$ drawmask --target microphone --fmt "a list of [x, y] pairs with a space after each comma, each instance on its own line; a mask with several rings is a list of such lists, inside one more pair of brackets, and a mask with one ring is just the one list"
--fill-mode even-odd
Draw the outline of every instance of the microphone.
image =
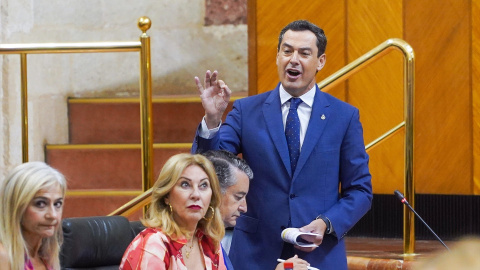
[[407, 200], [401, 192], [397, 190], [395, 190], [394, 193], [398, 199], [410, 209], [419, 219], [430, 231], [438, 240], [448, 251], [449, 249], [446, 245], [440, 238], [429, 226], [417, 213], [411, 206], [408, 202]]

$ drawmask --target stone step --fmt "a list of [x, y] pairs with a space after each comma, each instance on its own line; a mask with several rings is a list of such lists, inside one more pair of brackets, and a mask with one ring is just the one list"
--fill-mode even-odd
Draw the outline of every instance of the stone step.
[[[142, 181], [141, 144], [83, 144], [81, 145], [46, 145], [46, 162], [64, 174], [68, 184], [68, 190], [65, 202], [64, 217], [106, 215], [138, 195], [142, 192]], [[167, 159], [176, 153], [189, 153], [191, 146], [190, 142], [182, 144], [154, 144], [153, 149], [154, 162], [153, 166], [154, 174], [154, 182]]]
[[[68, 100], [69, 122], [69, 142], [73, 144], [131, 143], [140, 143], [141, 133], [140, 107], [138, 98], [119, 98], [111, 99], [89, 98], [72, 98]], [[204, 110], [201, 104], [201, 99], [197, 96], [169, 96], [165, 97], [157, 97], [152, 99], [152, 107], [153, 137], [155, 143], [191, 143], [193, 139], [195, 131], [204, 114]], [[232, 96], [227, 112], [231, 110], [233, 101], [246, 95], [242, 93], [238, 93]]]

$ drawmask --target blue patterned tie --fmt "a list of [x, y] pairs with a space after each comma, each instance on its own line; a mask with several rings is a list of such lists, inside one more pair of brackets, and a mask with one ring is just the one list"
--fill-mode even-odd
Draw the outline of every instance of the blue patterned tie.
[[290, 98], [290, 106], [286, 121], [285, 132], [289, 153], [291, 169], [293, 175], [297, 164], [300, 153], [300, 121], [298, 116], [297, 109], [299, 105], [302, 101], [300, 98]]

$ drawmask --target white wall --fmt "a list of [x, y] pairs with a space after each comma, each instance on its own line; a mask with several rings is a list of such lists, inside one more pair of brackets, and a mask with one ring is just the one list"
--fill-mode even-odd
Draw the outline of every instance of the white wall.
[[[146, 15], [152, 20], [152, 27], [147, 33], [151, 36], [152, 70], [154, 94], [196, 94], [193, 76], [203, 76], [206, 69], [218, 69], [222, 77], [233, 91], [247, 91], [247, 25], [203, 26], [206, 0], [160, 0], [156, 1], [136, 0], [0, 0], [0, 43], [90, 42], [95, 41], [137, 41], [141, 33], [137, 26], [137, 18]], [[63, 144], [68, 142], [67, 97], [119, 97], [138, 96], [139, 74], [139, 53], [91, 54], [39, 54], [28, 56], [29, 160], [44, 160], [44, 144]], [[0, 181], [13, 166], [21, 163], [20, 70], [19, 55], [0, 55], [0, 123], [2, 127], [0, 135]]]

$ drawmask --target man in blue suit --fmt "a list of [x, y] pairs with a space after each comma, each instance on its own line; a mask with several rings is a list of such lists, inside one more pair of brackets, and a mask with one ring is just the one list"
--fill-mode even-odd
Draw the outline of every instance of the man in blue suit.
[[237, 156], [225, 150], [211, 150], [202, 154], [209, 159], [212, 163], [219, 181], [222, 195], [220, 207], [220, 213], [226, 229], [226, 233], [221, 243], [226, 266], [228, 270], [234, 269], [228, 256], [228, 252], [230, 248], [232, 235], [231, 229], [235, 226], [237, 218], [243, 213], [247, 213], [246, 195], [248, 194], [249, 184], [250, 181], [253, 177], [253, 173], [251, 169], [245, 161]]
[[[319, 90], [316, 84], [315, 75], [325, 64], [326, 38], [322, 29], [305, 20], [290, 22], [280, 33], [276, 61], [280, 82], [274, 90], [235, 101], [231, 112], [227, 116], [225, 123], [221, 124], [221, 118], [227, 106], [231, 92], [226, 84], [217, 78], [217, 72], [207, 71], [203, 86], [197, 76], [195, 80], [205, 109], [205, 116], [197, 131], [191, 152], [203, 152], [210, 149], [225, 149], [236, 154], [241, 154], [253, 170], [254, 176], [247, 198], [248, 212], [238, 217], [229, 255], [236, 270], [274, 269], [278, 258], [288, 259], [295, 254], [321, 270], [336, 269], [347, 269], [344, 236], [370, 208], [372, 197], [371, 177], [363, 139], [363, 130], [360, 122], [358, 109]], [[319, 246], [306, 248], [292, 245], [282, 241], [280, 234], [287, 227], [299, 227], [301, 231], [318, 233], [317, 237], [306, 239]], [[300, 98], [298, 109], [290, 110], [291, 104], [296, 104], [298, 100], [293, 98]], [[288, 141], [285, 132], [293, 128], [299, 128], [293, 133], [288, 131]], [[292, 136], [297, 143], [289, 143]]]

